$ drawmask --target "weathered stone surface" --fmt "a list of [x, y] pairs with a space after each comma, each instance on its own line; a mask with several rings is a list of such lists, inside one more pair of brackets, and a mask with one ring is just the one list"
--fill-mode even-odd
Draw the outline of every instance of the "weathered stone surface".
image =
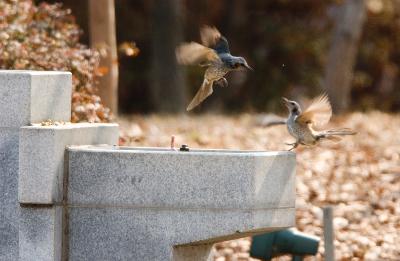
[[249, 209], [258, 208], [294, 207], [295, 197], [295, 154], [284, 152], [245, 152], [223, 151], [206, 151], [178, 152], [165, 149], [150, 150], [106, 147], [98, 148], [90, 147], [76, 147], [70, 148], [69, 181], [68, 201], [73, 204], [83, 204], [166, 207], [176, 207], [194, 208], [203, 207], [218, 208], [222, 207], [229, 208]]
[[19, 137], [18, 132], [18, 128], [0, 128], [0, 260], [18, 260], [18, 224], [20, 208], [17, 199], [18, 167], [18, 141]]
[[[178, 152], [165, 149], [138, 149], [103, 146], [73, 146], [68, 148], [69, 176], [67, 203], [71, 206], [69, 221], [70, 232], [69, 256], [73, 261], [89, 256], [96, 260], [191, 260], [186, 257], [195, 254], [202, 260], [207, 260], [208, 250], [202, 246], [217, 242], [251, 235], [257, 233], [293, 226], [295, 222], [295, 186], [294, 182], [295, 168], [295, 154], [284, 152], [256, 152], [204, 151]], [[197, 247], [186, 248], [190, 245]]]
[[[68, 150], [68, 165], [64, 164], [66, 145], [118, 144], [118, 127], [114, 124], [69, 124], [58, 126], [41, 126], [19, 127], [51, 119], [55, 121], [70, 121], [71, 74], [62, 72], [0, 71], [0, 110], [7, 113], [0, 114], [0, 228], [0, 260], [60, 260], [63, 250], [69, 260], [162, 260], [187, 261], [195, 259], [205, 261], [214, 242], [241, 237], [294, 225], [294, 185], [295, 159], [293, 153], [209, 151], [174, 152], [169, 150], [135, 149], [85, 146], [81, 147], [74, 146]], [[51, 205], [62, 201], [65, 169], [69, 181], [67, 188], [68, 193], [64, 207]], [[68, 229], [62, 251], [62, 211], [68, 211], [65, 221]], [[17, 200], [17, 194], [20, 203], [24, 203], [21, 208]]]
[[18, 127], [43, 121], [49, 119], [61, 121], [70, 121], [71, 113], [72, 76], [70, 72], [31, 71], [6, 70], [0, 70], [0, 112], [0, 127]]
[[[20, 144], [20, 127], [50, 119], [56, 121], [69, 121], [71, 113], [71, 94], [72, 88], [70, 72], [5, 71], [0, 70], [0, 120], [0, 260], [61, 260], [61, 207], [25, 206], [21, 207], [18, 201], [18, 183]], [[72, 142], [67, 144], [96, 144], [101, 143], [116, 144], [118, 140], [118, 129], [116, 125], [96, 128], [81, 125], [65, 126], [35, 127], [27, 127], [32, 129], [47, 128], [45, 132], [52, 136], [53, 140], [45, 135], [31, 136], [31, 138], [43, 139], [24, 143], [24, 152], [28, 152], [29, 146], [33, 146], [30, 152], [23, 155], [25, 159], [41, 160], [32, 164], [32, 169], [37, 169], [40, 164], [45, 164], [53, 160], [58, 160], [59, 152], [64, 153], [66, 144], [60, 145], [68, 140]], [[45, 183], [52, 188], [51, 193], [58, 196], [62, 176], [55, 178], [57, 185]], [[63, 165], [63, 159], [61, 155], [61, 161], [54, 163], [59, 167]], [[45, 158], [40, 148], [45, 149]], [[40, 189], [42, 188], [37, 188], [38, 194], [42, 195]], [[35, 178], [42, 179], [42, 175]], [[30, 131], [21, 131], [25, 134]], [[47, 153], [51, 150], [55, 153]], [[43, 202], [33, 202], [41, 204]]]
[[82, 123], [80, 124], [69, 124], [58, 126], [34, 126], [24, 127], [20, 128], [19, 171], [18, 198], [20, 203], [31, 204], [51, 204], [62, 201], [62, 194], [64, 163], [64, 155], [66, 146], [70, 145], [89, 144], [108, 144], [112, 145], [118, 143], [118, 124], [98, 124]]
[[[178, 260], [190, 261], [194, 259], [183, 259], [181, 255], [175, 253], [175, 259], [173, 259], [173, 246], [195, 242], [200, 245], [247, 236], [257, 232], [271, 230], [294, 225], [295, 208], [268, 210], [218, 210], [205, 208], [196, 210], [184, 209], [121, 208], [115, 207], [96, 208], [86, 206], [86, 207], [74, 207], [70, 209], [69, 225], [70, 229], [69, 254], [70, 260], [85, 260], [84, 258], [89, 256], [94, 260]], [[184, 256], [190, 255], [190, 249], [186, 249]], [[193, 253], [199, 254], [194, 246]], [[205, 242], [196, 242], [200, 240]]]
[[19, 261], [61, 261], [62, 215], [62, 207], [42, 207], [34, 206], [32, 207], [25, 207], [21, 208], [21, 212], [19, 230]]

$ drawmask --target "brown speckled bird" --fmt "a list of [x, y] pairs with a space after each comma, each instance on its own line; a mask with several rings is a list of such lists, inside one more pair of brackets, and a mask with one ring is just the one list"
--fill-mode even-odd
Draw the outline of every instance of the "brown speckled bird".
[[326, 139], [334, 141], [340, 141], [342, 135], [354, 135], [357, 133], [348, 128], [319, 131], [315, 130], [316, 127], [321, 127], [328, 123], [332, 115], [332, 111], [330, 103], [326, 95], [321, 95], [313, 100], [308, 108], [302, 111], [300, 106], [297, 102], [282, 98], [289, 111], [289, 116], [286, 122], [287, 128], [289, 132], [296, 140], [296, 142], [292, 144], [286, 144], [294, 146], [289, 150], [295, 149], [299, 144], [306, 145], [314, 145], [322, 139]]
[[228, 42], [215, 27], [205, 26], [201, 28], [200, 32], [202, 44], [196, 43], [197, 42], [184, 43], [177, 47], [176, 52], [177, 59], [180, 64], [189, 65], [199, 65], [203, 67], [207, 67], [202, 85], [188, 106], [187, 111], [191, 110], [213, 93], [213, 83], [220, 80], [225, 87], [228, 83], [224, 77], [228, 72], [242, 68], [252, 69], [243, 57], [237, 57], [230, 54]]

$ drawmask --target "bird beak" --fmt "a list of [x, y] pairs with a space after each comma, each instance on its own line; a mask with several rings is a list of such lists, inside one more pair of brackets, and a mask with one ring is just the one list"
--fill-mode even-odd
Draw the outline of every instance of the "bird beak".
[[282, 96], [282, 101], [285, 106], [288, 106], [289, 102], [289, 100], [287, 98], [283, 97]]

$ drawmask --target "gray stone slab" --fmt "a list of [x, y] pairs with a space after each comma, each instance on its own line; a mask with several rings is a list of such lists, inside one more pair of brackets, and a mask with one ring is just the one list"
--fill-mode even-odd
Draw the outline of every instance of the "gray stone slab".
[[19, 261], [61, 261], [62, 215], [62, 207], [39, 207], [35, 206], [33, 207], [25, 207], [21, 208], [21, 212], [19, 230]]
[[64, 155], [66, 146], [70, 145], [89, 144], [109, 144], [113, 145], [118, 143], [118, 124], [99, 124], [81, 123], [79, 124], [70, 124], [58, 126], [33, 126], [23, 127], [20, 129], [19, 170], [19, 175], [18, 198], [20, 203], [31, 204], [51, 204], [62, 201], [63, 191], [62, 193], [64, 165]]
[[[107, 208], [74, 207], [70, 208], [69, 224], [69, 260], [163, 260], [184, 260], [178, 251], [173, 258], [174, 245], [192, 244], [196, 246], [209, 245], [215, 242], [247, 236], [258, 233], [294, 225], [294, 208], [262, 210], [234, 210], [196, 209], [158, 209], [136, 208], [125, 208], [111, 207]], [[194, 253], [197, 248], [193, 247]]]
[[189, 152], [179, 152], [166, 149], [134, 148], [103, 146], [73, 146], [68, 148], [68, 185], [67, 202], [69, 210], [69, 246], [68, 251], [70, 260], [85, 260], [85, 256], [97, 260], [160, 260], [189, 261], [188, 256], [195, 255], [198, 260], [206, 260], [210, 244], [217, 242], [295, 226], [295, 154], [286, 152], [213, 151], [201, 150], [193, 150]]
[[17, 199], [18, 167], [18, 141], [19, 137], [18, 132], [19, 128], [0, 128], [0, 260], [18, 260], [18, 235], [19, 205]]
[[69, 170], [68, 203], [73, 204], [83, 204], [156, 207], [197, 208], [205, 207], [214, 208], [234, 208], [243, 209], [289, 207], [294, 207], [295, 201], [295, 154], [290, 152], [261, 152], [205, 151], [177, 152], [166, 149], [161, 150], [103, 147], [80, 146], [69, 148]]
[[38, 122], [49, 119], [61, 121], [70, 121], [71, 113], [72, 76], [70, 72], [29, 71], [8, 70], [0, 70], [0, 112], [0, 127], [18, 127]]

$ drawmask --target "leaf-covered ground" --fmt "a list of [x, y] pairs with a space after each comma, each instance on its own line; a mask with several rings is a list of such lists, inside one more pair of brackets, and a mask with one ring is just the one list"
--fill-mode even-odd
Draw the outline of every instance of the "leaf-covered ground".
[[[300, 231], [322, 237], [322, 206], [333, 205], [335, 209], [334, 227], [336, 239], [335, 243], [337, 260], [400, 260], [400, 116], [376, 112], [366, 114], [356, 113], [334, 119], [329, 127], [351, 127], [359, 132], [355, 137], [347, 137], [339, 143], [324, 142], [317, 147], [300, 147], [297, 151], [297, 227]], [[264, 150], [284, 150], [288, 148], [284, 143], [293, 141], [283, 125], [267, 128], [256, 126], [256, 117], [248, 114], [235, 116], [208, 115], [198, 116], [136, 116], [120, 119], [121, 129], [121, 143], [134, 146], [154, 146], [169, 147], [171, 134], [175, 136], [177, 146], [184, 143], [191, 147], [204, 148], [218, 148]], [[242, 239], [221, 243], [215, 246], [215, 260], [226, 261], [252, 260], [249, 256], [250, 239]], [[324, 247], [321, 241], [317, 260], [323, 260]]]

